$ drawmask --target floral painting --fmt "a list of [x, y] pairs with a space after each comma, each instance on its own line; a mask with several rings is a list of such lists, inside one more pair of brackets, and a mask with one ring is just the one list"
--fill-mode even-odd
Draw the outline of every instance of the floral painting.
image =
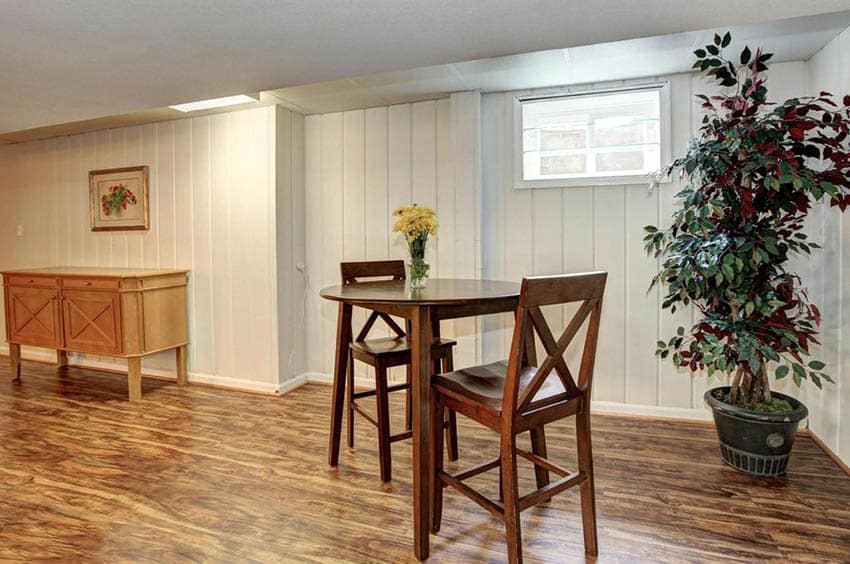
[[101, 170], [90, 172], [90, 190], [92, 222], [92, 231], [133, 230], [148, 229], [148, 170], [146, 166]]

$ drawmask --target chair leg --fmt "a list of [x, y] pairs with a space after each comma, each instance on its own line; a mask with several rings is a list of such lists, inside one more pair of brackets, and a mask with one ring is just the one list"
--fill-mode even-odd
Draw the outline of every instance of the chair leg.
[[[446, 431], [446, 439], [450, 461], [456, 461], [459, 459], [457, 425], [457, 420], [456, 413], [452, 410], [448, 410], [447, 418], [448, 424]], [[442, 362], [443, 373], [451, 372], [454, 370], [453, 363], [453, 353], [451, 348], [447, 349], [445, 357]]]
[[579, 470], [586, 474], [587, 479], [580, 484], [580, 488], [582, 511], [582, 518], [585, 552], [590, 555], [596, 556], [598, 552], [595, 501], [594, 476], [593, 471], [590, 420], [589, 414], [585, 409], [576, 418], [577, 445]]
[[354, 372], [355, 374], [353, 353], [349, 352], [349, 359], [347, 373], [347, 400], [346, 404], [347, 424], [347, 437], [349, 449], [354, 447], [354, 417], [355, 415], [353, 407], [355, 389], [354, 388]]
[[389, 398], [387, 376], [387, 368], [378, 362], [376, 369], [376, 397], [378, 432], [378, 445], [380, 464], [380, 470], [381, 480], [385, 482], [391, 481], [391, 446], [390, 439]]
[[432, 486], [432, 511], [431, 532], [435, 533], [439, 532], [441, 525], [443, 494], [443, 485], [439, 478], [439, 475], [443, 468], [443, 426], [445, 409], [438, 403], [435, 393], [432, 393], [430, 408], [430, 430], [433, 441], [432, 449], [433, 463]]
[[[530, 430], [532, 453], [543, 458], [547, 458], [547, 451], [544, 427], [542, 426]], [[547, 469], [535, 465], [535, 472], [536, 484], [538, 489], [544, 487], [550, 483], [550, 475]]]
[[506, 531], [506, 538], [509, 564], [518, 564], [522, 563], [521, 528], [517, 468], [516, 451], [516, 436], [510, 431], [506, 434], [502, 430], [501, 445], [501, 472], [502, 488], [504, 496], [504, 520]]

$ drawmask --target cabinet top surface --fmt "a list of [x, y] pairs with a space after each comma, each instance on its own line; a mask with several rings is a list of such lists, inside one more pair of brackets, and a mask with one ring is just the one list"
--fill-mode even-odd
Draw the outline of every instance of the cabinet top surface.
[[42, 268], [37, 268], [14, 270], [6, 270], [0, 271], [0, 274], [7, 275], [20, 275], [65, 276], [102, 277], [123, 278], [133, 278], [152, 277], [188, 273], [188, 270], [150, 269], [112, 268], [90, 267], [46, 267]]

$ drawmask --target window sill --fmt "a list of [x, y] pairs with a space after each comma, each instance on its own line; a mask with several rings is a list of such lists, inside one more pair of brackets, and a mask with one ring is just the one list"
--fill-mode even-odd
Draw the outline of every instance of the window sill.
[[[639, 185], [648, 188], [652, 182], [650, 175], [633, 175], [627, 176], [589, 177], [579, 178], [557, 179], [521, 180], [517, 181], [514, 188], [516, 190], [535, 189], [558, 188], [573, 188], [582, 187], [605, 186]], [[670, 183], [671, 178], [664, 178], [656, 181], [656, 184]]]

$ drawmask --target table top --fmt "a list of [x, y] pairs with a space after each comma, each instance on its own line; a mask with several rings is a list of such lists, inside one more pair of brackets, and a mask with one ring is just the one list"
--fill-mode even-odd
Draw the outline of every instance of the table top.
[[327, 287], [320, 291], [321, 297], [330, 300], [351, 303], [445, 305], [456, 305], [514, 298], [518, 298], [521, 284], [513, 282], [488, 280], [432, 278], [428, 280], [425, 288], [412, 290], [404, 281], [390, 281], [370, 282], [348, 285], [339, 285]]
[[0, 271], [1, 274], [22, 275], [65, 276], [75, 276], [96, 277], [133, 278], [152, 277], [188, 273], [188, 270], [174, 269], [144, 269], [122, 268], [94, 267], [80, 267], [61, 266], [57, 267], [40, 267], [36, 268]]

